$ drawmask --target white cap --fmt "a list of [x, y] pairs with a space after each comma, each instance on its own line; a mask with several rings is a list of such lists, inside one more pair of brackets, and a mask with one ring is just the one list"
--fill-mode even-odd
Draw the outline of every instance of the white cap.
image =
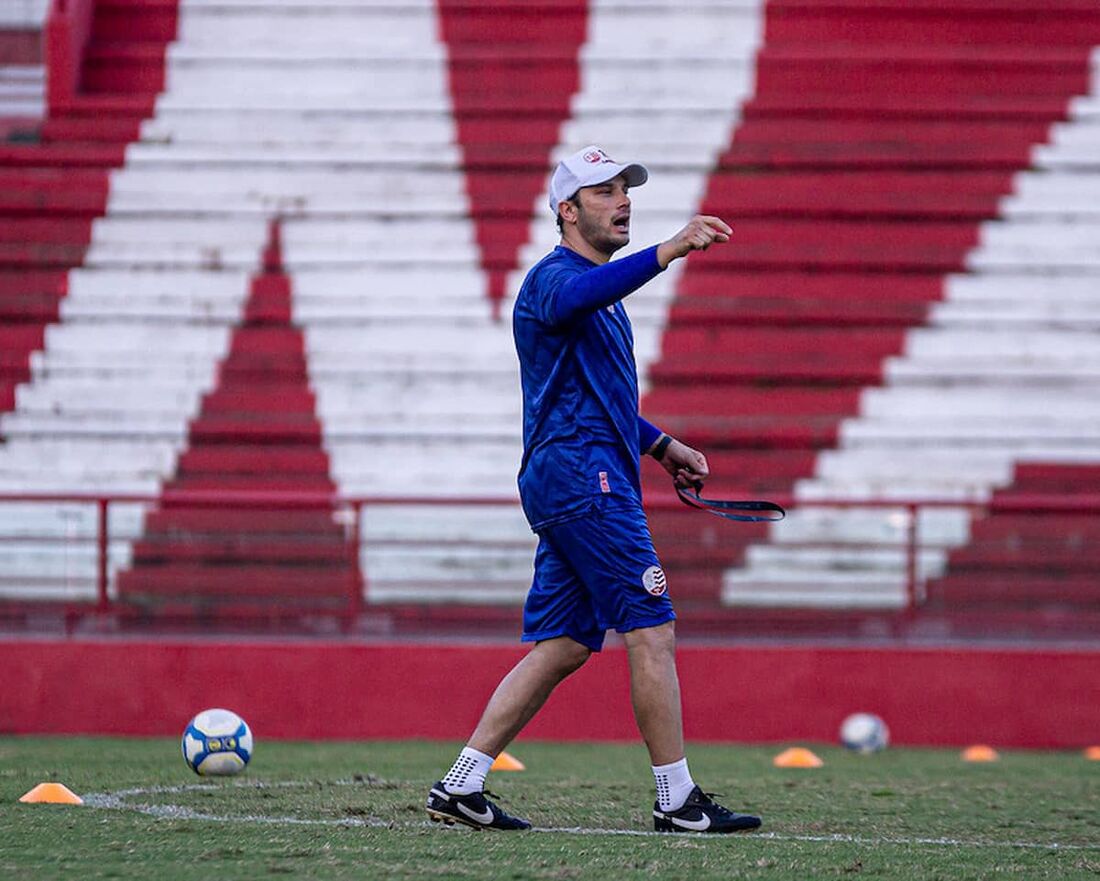
[[648, 170], [642, 165], [636, 163], [620, 164], [611, 159], [601, 148], [595, 145], [589, 145], [561, 161], [556, 168], [551, 178], [549, 190], [549, 203], [552, 213], [557, 216], [559, 203], [570, 199], [582, 188], [607, 182], [621, 174], [625, 176], [628, 186], [634, 187], [644, 184], [648, 178]]

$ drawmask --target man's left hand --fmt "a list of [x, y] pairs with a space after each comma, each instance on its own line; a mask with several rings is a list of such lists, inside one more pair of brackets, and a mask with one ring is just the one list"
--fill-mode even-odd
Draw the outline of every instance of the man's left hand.
[[675, 439], [672, 439], [659, 462], [673, 478], [675, 487], [682, 489], [687, 489], [706, 479], [709, 474], [709, 470], [705, 456], [698, 451]]

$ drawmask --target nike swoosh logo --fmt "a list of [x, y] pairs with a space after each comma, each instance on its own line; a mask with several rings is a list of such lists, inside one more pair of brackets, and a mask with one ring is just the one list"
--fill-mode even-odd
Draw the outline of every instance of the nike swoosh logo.
[[492, 810], [488, 807], [482, 812], [478, 812], [473, 810], [466, 805], [460, 802], [456, 802], [457, 808], [469, 818], [484, 825], [488, 825], [493, 821], [494, 817]]
[[703, 814], [700, 820], [689, 820], [673, 817], [667, 817], [671, 822], [681, 828], [693, 831], [704, 831], [710, 828], [711, 822], [710, 817], [705, 814]]

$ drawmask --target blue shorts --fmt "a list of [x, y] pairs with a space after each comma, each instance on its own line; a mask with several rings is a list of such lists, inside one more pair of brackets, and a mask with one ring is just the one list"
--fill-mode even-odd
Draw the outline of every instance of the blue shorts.
[[602, 648], [605, 631], [612, 628], [621, 633], [640, 628], [656, 626], [675, 619], [663, 571], [654, 549], [645, 514], [640, 505], [618, 502], [598, 505], [592, 513], [540, 529], [535, 561], [534, 579], [525, 603], [523, 641], [536, 641], [567, 636], [596, 652]]

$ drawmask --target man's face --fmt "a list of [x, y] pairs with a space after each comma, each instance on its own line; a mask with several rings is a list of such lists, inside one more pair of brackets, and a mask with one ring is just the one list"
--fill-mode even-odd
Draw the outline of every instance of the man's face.
[[628, 186], [624, 177], [620, 175], [605, 183], [583, 188], [577, 193], [577, 229], [582, 238], [599, 252], [609, 255], [629, 243], [631, 202], [628, 193]]

